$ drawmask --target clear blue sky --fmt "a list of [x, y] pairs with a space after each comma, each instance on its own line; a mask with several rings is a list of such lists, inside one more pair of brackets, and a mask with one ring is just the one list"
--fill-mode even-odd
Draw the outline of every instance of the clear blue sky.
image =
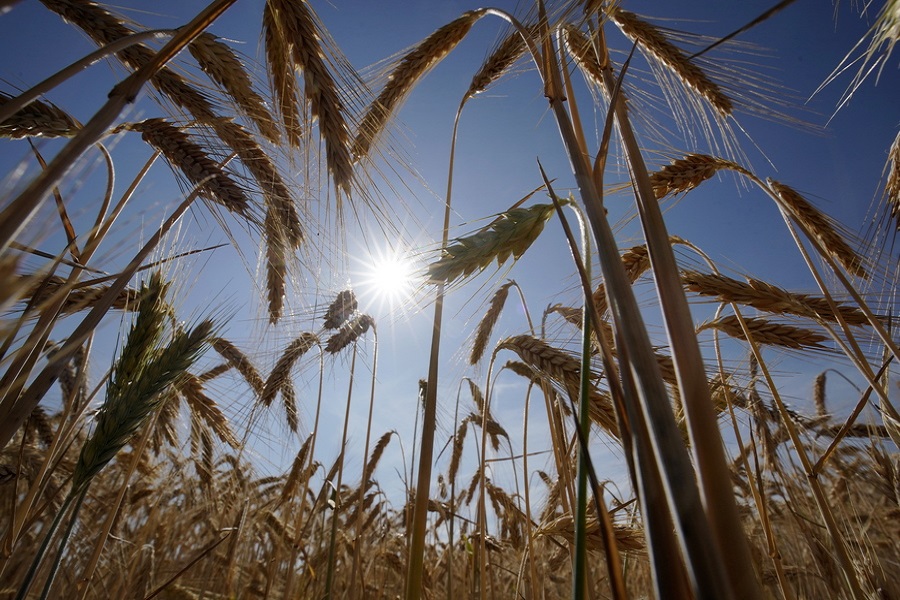
[[[784, 111], [815, 126], [809, 129], [738, 113], [738, 120], [749, 136], [738, 135], [752, 166], [761, 177], [772, 176], [796, 188], [855, 233], [865, 229], [869, 206], [877, 195], [888, 148], [900, 125], [900, 84], [896, 57], [889, 61], [877, 86], [871, 77], [845, 109], [830, 118], [851, 76], [845, 75], [810, 99], [812, 94], [869, 27], [872, 18], [860, 17], [846, 1], [836, 7], [820, 0], [801, 0], [738, 39], [765, 47], [758, 55], [743, 57], [787, 89], [776, 93], [792, 105]], [[539, 185], [538, 157], [563, 193], [572, 186], [565, 157], [535, 71], [524, 62], [519, 74], [469, 103], [460, 128], [454, 199], [454, 236], [468, 233]], [[422, 183], [409, 178], [409, 190], [382, 191], [414, 244], [434, 255], [440, 223], [452, 123], [460, 98], [483, 59], [507, 29], [497, 18], [478, 22], [466, 40], [417, 87], [402, 110], [396, 139]], [[759, 191], [736, 188], [729, 177], [689, 195], [669, 212], [670, 232], [699, 244], [726, 267], [802, 291], [814, 290], [773, 205]], [[469, 336], [495, 286], [507, 275], [522, 285], [535, 320], [550, 302], [577, 303], [575, 281], [558, 223], [552, 221], [530, 252], [511, 271], [493, 269], [453, 292], [446, 315], [439, 444], [451, 434], [455, 387], [463, 375], [474, 376], [482, 387], [486, 369], [464, 368]], [[335, 1], [312, 3], [336, 42], [354, 66], [361, 69], [411, 45], [478, 3], [466, 1]], [[308, 300], [294, 302], [296, 314], [275, 331], [268, 328], [250, 289], [257, 251], [245, 248], [246, 268], [232, 248], [194, 262], [182, 299], [186, 314], [197, 314], [207, 305], [232, 316], [225, 334], [247, 350], [274, 353], [298, 332], [317, 329]], [[395, 427], [402, 432], [408, 459], [418, 379], [426, 374], [430, 313], [427, 295], [415, 298], [424, 305], [412, 311], [389, 310], [360, 295], [361, 305], [378, 319], [381, 346], [374, 435]], [[25, 0], [0, 19], [0, 89], [9, 93], [32, 84], [94, 48], [83, 36], [33, 0]], [[672, 27], [723, 36], [768, 8], [770, 2], [690, 2], [647, 2], [623, 5]], [[84, 122], [104, 99], [119, 70], [100, 63], [48, 96]], [[155, 167], [156, 179], [140, 191], [141, 207], [122, 222], [123, 241], [145, 234], [159, 222], [160, 208], [180, 197], [163, 165]], [[240, 0], [210, 31], [239, 42], [242, 53], [260, 60], [260, 0]], [[203, 4], [170, 1], [123, 2], [115, 9], [150, 27], [176, 27]], [[349, 281], [358, 285], [365, 264], [347, 258], [305, 282], [327, 302]], [[338, 436], [349, 356], [346, 352], [329, 371], [329, 400], [334, 404], [327, 428]], [[285, 443], [285, 426], [273, 418], [256, 427], [261, 448], [272, 447], [275, 461], [296, 451], [297, 442]], [[148, 153], [140, 145], [127, 139], [114, 149], [120, 191]], [[220, 241], [216, 222], [198, 210], [186, 229], [192, 248]], [[310, 383], [298, 385], [304, 423], [311, 426], [316, 366], [308, 359], [297, 375]], [[525, 331], [524, 317], [511, 297], [493, 339]], [[2, 174], [30, 155], [26, 144], [1, 140], [0, 155]], [[520, 429], [521, 400], [498, 402], [495, 412], [510, 431]], [[361, 228], [371, 249], [384, 246], [372, 217], [364, 211]], [[611, 217], [620, 218], [634, 205], [626, 193], [609, 199]], [[359, 378], [353, 401], [362, 415], [368, 391], [367, 375]], [[248, 410], [227, 397], [234, 390], [224, 383], [218, 390], [233, 413], [247, 417]], [[78, 202], [84, 211], [93, 199], [88, 190], [103, 178], [86, 178]], [[797, 397], [806, 394], [812, 382], [807, 376], [788, 386]], [[640, 242], [632, 225], [622, 231], [622, 248]], [[127, 257], [126, 241], [110, 252], [110, 264]], [[563, 340], [576, 334], [555, 320], [553, 335]], [[141, 101], [138, 114], [156, 116], [154, 104]], [[671, 153], [693, 149], [687, 143], [673, 138]], [[353, 445], [361, 450], [364, 432], [356, 424]], [[513, 11], [515, 2], [501, 1], [492, 4]], [[650, 164], [663, 165], [666, 160], [649, 154]], [[48, 156], [59, 145], [41, 142]], [[635, 64], [635, 78], [641, 77], [641, 64]], [[653, 300], [643, 287], [642, 301]], [[801, 368], [787, 362], [785, 372]], [[259, 365], [266, 372], [274, 359]]]

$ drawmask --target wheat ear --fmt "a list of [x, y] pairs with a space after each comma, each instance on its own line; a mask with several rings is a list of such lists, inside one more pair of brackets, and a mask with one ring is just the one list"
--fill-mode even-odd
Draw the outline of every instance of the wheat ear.
[[265, 384], [257, 369], [252, 363], [247, 356], [229, 341], [223, 338], [219, 337], [211, 340], [212, 346], [227, 362], [230, 365], [241, 374], [251, 388], [258, 396], [262, 395]]
[[187, 48], [205, 73], [233, 98], [241, 112], [253, 122], [257, 129], [267, 140], [277, 144], [280, 140], [280, 133], [263, 100], [253, 88], [250, 78], [243, 62], [229, 46], [210, 33], [204, 32], [195, 38]]
[[[789, 314], [834, 322], [839, 320], [825, 298], [793, 293], [759, 280], [748, 278], [748, 283], [744, 283], [725, 276], [713, 274], [704, 274], [687, 270], [682, 273], [682, 279], [687, 289], [701, 295], [717, 297], [721, 302], [736, 302], [764, 311], [776, 314]], [[858, 308], [848, 305], [836, 305], [837, 311], [846, 323], [852, 325], [865, 325], [870, 322]]]
[[365, 314], [358, 314], [349, 320], [333, 335], [328, 340], [326, 344], [325, 351], [331, 354], [335, 354], [346, 347], [367, 332], [370, 327], [374, 327], [375, 323], [374, 319], [370, 316]]
[[229, 210], [247, 217], [249, 201], [245, 193], [226, 173], [215, 160], [211, 159], [197, 144], [193, 143], [185, 132], [160, 118], [153, 118], [137, 123], [129, 124], [123, 128], [139, 132], [144, 140], [154, 148], [162, 153], [172, 166], [178, 168], [192, 184], [199, 186], [201, 197], [220, 203]]
[[290, 376], [291, 371], [296, 361], [318, 342], [318, 337], [311, 333], [303, 333], [286, 347], [266, 381], [260, 400], [263, 405], [269, 406]]
[[792, 217], [800, 223], [821, 243], [822, 247], [850, 273], [862, 278], [867, 278], [868, 274], [863, 266], [863, 259], [855, 252], [850, 247], [834, 227], [829, 218], [819, 211], [809, 202], [793, 189], [772, 179], [768, 179], [767, 183], [788, 210]]
[[509, 281], [501, 286], [494, 294], [490, 302], [490, 306], [478, 325], [469, 358], [470, 365], [476, 365], [483, 355], [489, 338], [504, 306], [509, 293], [509, 289], [515, 282]]
[[348, 289], [338, 293], [334, 301], [329, 305], [324, 316], [324, 322], [323, 326], [327, 329], [337, 329], [347, 321], [353, 314], [357, 310], [358, 302], [353, 291]]
[[711, 106], [723, 117], [729, 116], [733, 111], [733, 102], [722, 90], [719, 85], [714, 82], [693, 62], [682, 51], [669, 41], [661, 30], [630, 12], [617, 7], [612, 10], [611, 17], [628, 38], [639, 43], [650, 55], [668, 68], [689, 88], [708, 101]]
[[608, 56], [598, 57], [596, 50], [600, 45], [596, 45], [574, 25], [568, 24], [563, 29], [563, 37], [567, 53], [573, 58], [576, 65], [586, 79], [595, 85], [602, 85], [603, 79], [603, 69], [608, 66]]
[[726, 169], [749, 175], [748, 171], [736, 163], [725, 159], [702, 154], [690, 154], [674, 161], [660, 170], [650, 174], [650, 180], [656, 197], [660, 199], [666, 196], [687, 192], [695, 188], [721, 170]]
[[[0, 123], [0, 137], [18, 138], [31, 137], [70, 137], [76, 134], [81, 127], [79, 123], [64, 111], [51, 103], [38, 100], [34, 100], [10, 117]], [[0, 107], [7, 103], [12, 96], [0, 92]]]
[[487, 227], [467, 237], [459, 238], [445, 248], [440, 259], [428, 266], [429, 279], [433, 282], [451, 281], [468, 275], [477, 270], [484, 270], [494, 259], [500, 266], [511, 256], [517, 260], [531, 245], [541, 233], [547, 220], [553, 215], [555, 209], [552, 204], [539, 204], [526, 208], [515, 208], [501, 214]]
[[888, 166], [888, 173], [884, 193], [887, 205], [894, 220], [895, 227], [900, 230], [900, 133], [898, 133], [889, 151]]
[[319, 119], [319, 132], [325, 143], [327, 165], [337, 188], [349, 194], [352, 181], [352, 164], [349, 146], [349, 131], [344, 115], [344, 109], [336, 82], [326, 66], [321, 37], [314, 13], [305, 1], [268, 0], [267, 4], [271, 6], [271, 14], [280, 24], [270, 35], [282, 35], [286, 46], [291, 50], [294, 63], [303, 74], [305, 99], [309, 102], [312, 117]]
[[467, 34], [475, 22], [485, 14], [484, 10], [466, 12], [460, 17], [438, 29], [426, 38], [416, 47], [402, 58], [398, 65], [390, 73], [386, 84], [374, 102], [370, 104], [363, 117], [352, 146], [352, 154], [357, 161], [368, 155], [372, 144], [380, 136], [391, 116], [422, 76], [444, 58]]
[[[496, 49], [485, 61], [482, 66], [473, 78], [464, 97], [468, 99], [484, 91], [492, 84], [503, 76], [525, 53], [527, 46], [520, 32], [515, 31], [504, 39]], [[536, 25], [526, 26], [529, 36], [533, 37], [539, 32]]]
[[[821, 344], [829, 338], [828, 337], [810, 330], [780, 323], [774, 322], [759, 318], [743, 318], [748, 330], [754, 341], [759, 344], [782, 346], [793, 349], [816, 348], [821, 349], [825, 347]], [[716, 319], [700, 325], [698, 331], [706, 329], [717, 329], [734, 338], [746, 340], [746, 336], [738, 318], [732, 315]]]

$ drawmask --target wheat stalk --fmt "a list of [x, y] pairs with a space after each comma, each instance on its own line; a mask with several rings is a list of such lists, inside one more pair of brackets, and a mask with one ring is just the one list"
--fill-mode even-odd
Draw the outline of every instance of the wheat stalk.
[[[0, 137], [16, 138], [33, 137], [72, 137], [82, 126], [73, 118], [64, 111], [52, 103], [34, 100], [7, 119], [0, 123]], [[7, 103], [12, 97], [0, 91], [0, 107]]]
[[611, 18], [628, 38], [639, 43], [651, 56], [667, 67], [688, 87], [705, 99], [723, 117], [729, 116], [733, 111], [733, 102], [722, 90], [719, 85], [714, 82], [678, 48], [668, 40], [660, 29], [641, 19], [636, 15], [617, 6], [611, 12]]
[[[826, 347], [821, 344], [829, 338], [828, 337], [810, 330], [780, 323], [774, 322], [759, 318], [743, 318], [748, 330], [754, 341], [759, 344], [774, 345], [795, 349], [814, 348], [821, 349]], [[705, 323], [698, 327], [698, 331], [711, 328], [719, 330], [734, 338], [746, 340], [746, 336], [738, 318], [732, 315], [715, 319]]]
[[204, 152], [200, 146], [192, 142], [187, 134], [179, 128], [160, 118], [154, 118], [123, 126], [124, 129], [140, 132], [143, 139], [155, 149], [161, 152], [173, 167], [177, 167], [191, 183], [199, 187], [201, 197], [220, 203], [229, 210], [244, 216], [248, 215], [249, 200], [244, 192], [219, 165]]
[[250, 78], [243, 62], [229, 46], [210, 33], [204, 32], [195, 38], [187, 48], [205, 73], [231, 96], [243, 114], [252, 120], [257, 129], [265, 138], [274, 143], [280, 142], [280, 134], [263, 100], [253, 88]]
[[528, 249], [541, 233], [546, 222], [555, 211], [553, 204], [537, 204], [527, 208], [515, 208], [501, 214], [487, 227], [469, 236], [457, 239], [443, 250], [441, 258], [428, 266], [429, 280], [433, 282], [451, 281], [468, 275], [477, 270], [484, 270], [494, 259], [501, 266], [511, 255], [515, 261]]
[[770, 178], [766, 182], [784, 204], [793, 218], [803, 225], [821, 244], [824, 249], [850, 273], [862, 278], [867, 278], [868, 274], [863, 266], [863, 260], [847, 243], [835, 229], [829, 219], [793, 189]]
[[475, 22], [485, 14], [484, 10], [468, 11], [453, 21], [439, 28], [403, 57], [398, 64], [390, 73], [386, 84], [376, 99], [370, 104], [361, 121], [352, 146], [352, 155], [358, 161], [368, 155], [372, 145], [384, 129], [392, 114], [415, 85], [426, 73], [446, 56], [467, 34]]

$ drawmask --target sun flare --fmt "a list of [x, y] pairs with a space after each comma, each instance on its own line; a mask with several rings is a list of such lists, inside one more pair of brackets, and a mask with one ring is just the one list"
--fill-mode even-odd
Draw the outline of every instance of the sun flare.
[[388, 307], [390, 312], [394, 312], [410, 301], [414, 293], [416, 274], [415, 264], [408, 254], [397, 250], [387, 250], [373, 253], [364, 269], [365, 271], [361, 282], [376, 303]]

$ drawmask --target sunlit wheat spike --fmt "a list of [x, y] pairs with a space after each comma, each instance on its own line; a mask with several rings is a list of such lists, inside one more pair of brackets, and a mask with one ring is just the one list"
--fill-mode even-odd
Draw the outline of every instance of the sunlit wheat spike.
[[308, 456], [313, 437], [309, 436], [304, 442], [294, 459], [289, 473], [282, 488], [280, 498], [280, 503], [283, 503], [290, 499], [306, 479], [304, 475], [309, 464]]
[[33, 430], [41, 444], [48, 448], [52, 444], [54, 436], [54, 431], [48, 415], [45, 409], [39, 405], [34, 408], [30, 414], [24, 426], [24, 431], [28, 433]]
[[297, 406], [295, 387], [289, 378], [284, 379], [280, 388], [282, 400], [285, 411], [287, 424], [290, 430], [295, 433], [298, 431], [299, 421]]
[[258, 396], [262, 395], [265, 385], [263, 380], [255, 366], [251, 362], [248, 357], [229, 341], [221, 337], [217, 337], [210, 341], [213, 347], [234, 369], [238, 371], [248, 384]]
[[367, 332], [370, 327], [374, 327], [375, 323], [374, 319], [370, 316], [365, 314], [358, 314], [348, 321], [340, 328], [338, 332], [331, 336], [326, 343], [325, 351], [331, 354], [335, 354], [346, 347]]
[[451, 481], [455, 481], [459, 468], [463, 450], [468, 424], [478, 417], [474, 414], [470, 414], [461, 421], [453, 438], [453, 442], [451, 454], [451, 458], [448, 471], [448, 477]]
[[231, 211], [246, 216], [248, 211], [249, 201], [245, 193], [217, 163], [207, 155], [199, 145], [195, 144], [185, 132], [160, 118], [152, 118], [138, 123], [128, 124], [126, 128], [141, 133], [142, 138], [154, 148], [162, 153], [172, 166], [180, 170], [191, 183], [200, 186], [200, 196], [221, 204]]
[[[759, 344], [780, 346], [793, 349], [816, 348], [825, 348], [822, 344], [828, 337], [810, 330], [780, 323], [774, 322], [759, 318], [743, 318], [754, 341]], [[701, 324], [697, 331], [711, 328], [719, 330], [734, 338], [746, 340], [743, 330], [736, 316], [726, 316]]]
[[421, 77], [446, 56], [467, 34], [475, 22], [484, 14], [483, 10], [466, 12], [460, 17], [436, 30], [405, 56], [389, 75], [387, 82], [377, 98], [367, 109], [360, 123], [358, 131], [352, 145], [352, 155], [357, 161], [367, 156], [374, 141], [380, 136], [391, 116]]
[[818, 375], [814, 381], [813, 398], [817, 416], [824, 417], [828, 415], [826, 400], [826, 372], [823, 372]]
[[349, 146], [350, 136], [338, 87], [326, 64], [320, 32], [315, 15], [305, 1], [268, 0], [273, 18], [280, 22], [275, 32], [283, 35], [290, 49], [295, 66], [302, 73], [304, 81], [304, 96], [309, 105], [313, 118], [318, 119], [320, 134], [325, 143], [327, 165], [337, 188], [349, 194], [352, 181], [352, 164]]
[[705, 99], [723, 117], [731, 115], [733, 111], [733, 102], [722, 90], [719, 85], [714, 82], [676, 46], [666, 38], [665, 34], [658, 28], [643, 20], [633, 13], [617, 7], [612, 10], [611, 17], [628, 38], [639, 43], [651, 56], [669, 69], [688, 87]]
[[895, 227], [900, 231], [900, 133], [898, 133], [889, 151], [888, 166], [888, 173], [884, 193], [886, 202], [894, 221]]
[[[816, 319], [837, 322], [837, 317], [825, 298], [793, 293], [759, 280], [748, 278], [747, 284], [725, 276], [713, 274], [704, 274], [686, 269], [682, 274], [682, 280], [687, 290], [703, 295], [716, 297], [723, 302], [736, 302], [764, 311], [776, 314], [789, 314]], [[836, 309], [846, 323], [852, 325], [867, 325], [868, 320], [864, 313], [854, 306], [837, 304]]]
[[221, 441], [235, 448], [240, 445], [233, 433], [223, 412], [211, 398], [204, 393], [202, 383], [198, 377], [190, 373], [186, 373], [176, 381], [175, 386], [185, 399], [192, 413], [204, 421]]
[[469, 358], [469, 364], [474, 365], [478, 363], [483, 355], [489, 338], [504, 306], [510, 289], [514, 282], [510, 281], [501, 286], [494, 294], [491, 300], [489, 308], [479, 323], [476, 332], [475, 337]]
[[[65, 280], [58, 276], [47, 277], [42, 280], [35, 281], [35, 274], [16, 275], [16, 280], [28, 290], [23, 299], [29, 299], [38, 306], [47, 301], [64, 285]], [[109, 286], [101, 285], [77, 287], [69, 292], [60, 310], [61, 314], [68, 314], [80, 311], [92, 306], [109, 290]], [[114, 299], [111, 308], [116, 310], [133, 311], [137, 309], [140, 291], [126, 286]]]
[[353, 291], [349, 289], [338, 293], [335, 299], [329, 306], [324, 316], [324, 322], [323, 326], [327, 329], [337, 329], [351, 317], [358, 307], [358, 302]]
[[368, 486], [369, 479], [377, 466], [387, 446], [395, 432], [393, 431], [387, 431], [379, 439], [373, 449], [366, 465], [363, 480], [363, 485]]
[[853, 251], [841, 235], [837, 232], [829, 218], [819, 211], [809, 202], [793, 189], [772, 179], [768, 179], [767, 183], [787, 207], [792, 217], [805, 226], [817, 239], [826, 251], [850, 273], [862, 278], [867, 278], [868, 274], [863, 266], [863, 260], [857, 253]]
[[197, 61], [202, 70], [233, 98], [241, 112], [251, 120], [262, 135], [271, 142], [278, 143], [280, 139], [280, 133], [263, 100], [253, 88], [250, 77], [243, 62], [229, 46], [210, 33], [204, 32], [195, 38], [188, 47], [191, 54]]
[[299, 248], [303, 239], [303, 232], [293, 194], [278, 171], [274, 163], [249, 133], [239, 124], [230, 119], [216, 117], [210, 124], [224, 143], [234, 150], [260, 187], [268, 210], [274, 213], [275, 223], [284, 233], [283, 238], [293, 248]]
[[502, 265], [511, 255], [515, 261], [519, 259], [538, 237], [555, 209], [552, 204], [539, 204], [526, 208], [516, 208], [500, 214], [489, 226], [469, 236], [457, 239], [444, 250], [440, 259], [427, 267], [430, 282], [451, 281], [485, 268], [496, 259], [498, 265]]
[[302, 334], [290, 343], [283, 352], [266, 381], [260, 400], [263, 405], [269, 406], [284, 383], [290, 377], [290, 373], [297, 360], [318, 342], [318, 337], [314, 334], [306, 332]]
[[[18, 138], [31, 137], [70, 137], [76, 134], [82, 126], [76, 120], [54, 104], [38, 100], [34, 100], [30, 103], [0, 124], [0, 137]], [[0, 107], [7, 103], [12, 97], [0, 91]]]
[[[616, 543], [620, 551], [627, 552], [637, 552], [644, 549], [644, 532], [638, 529], [634, 529], [619, 525], [614, 525], [614, 534]], [[574, 519], [571, 513], [567, 513], [541, 526], [536, 533], [540, 535], [548, 535], [559, 536], [571, 542], [575, 540], [575, 526]], [[594, 516], [587, 521], [585, 528], [587, 547], [592, 550], [601, 551], [605, 549], [605, 543], [598, 520]]]
[[650, 175], [650, 179], [657, 199], [667, 196], [687, 192], [697, 187], [704, 181], [714, 176], [718, 171], [726, 169], [733, 170], [745, 174], [750, 174], [747, 170], [732, 161], [703, 154], [690, 154], [677, 160]]
[[563, 382], [580, 372], [581, 365], [579, 360], [570, 354], [552, 346], [544, 341], [529, 335], [518, 335], [502, 340], [498, 345], [498, 349], [508, 349], [514, 351], [527, 364], [538, 371], [546, 373], [558, 381]]
[[608, 65], [608, 56], [598, 57], [596, 47], [588, 37], [576, 27], [570, 24], [563, 27], [563, 33], [566, 50], [586, 79], [595, 85], [602, 85], [603, 79], [603, 69]]
[[266, 274], [269, 318], [270, 324], [275, 324], [282, 315], [286, 290], [288, 245], [285, 239], [285, 234], [276, 212], [270, 207], [266, 212], [264, 222], [266, 261]]
[[[527, 51], [527, 46], [521, 33], [514, 31], [504, 39], [496, 49], [485, 61], [482, 66], [473, 78], [464, 97], [469, 98], [484, 91], [493, 83], [502, 77], [523, 55]], [[530, 24], [527, 28], [529, 37], [534, 38], [538, 31], [538, 27]]]
[[262, 20], [267, 64], [272, 94], [276, 101], [279, 114], [284, 127], [288, 143], [295, 148], [300, 148], [303, 130], [301, 126], [302, 118], [299, 111], [299, 91], [292, 64], [290, 60], [291, 52], [283, 31], [281, 21], [274, 13], [271, 3], [267, 2], [264, 7]]
[[[158, 407], [163, 397], [162, 392], [189, 369], [202, 352], [214, 329], [211, 321], [203, 321], [189, 332], [179, 331], [168, 346], [160, 349], [133, 371], [134, 375], [128, 381], [109, 386], [106, 399], [98, 414], [95, 430], [82, 448], [73, 476], [73, 489], [80, 489], [110, 461], [144, 423], [149, 414]], [[122, 371], [118, 364], [114, 371], [114, 380], [119, 378]], [[125, 347], [133, 343], [129, 337]]]

